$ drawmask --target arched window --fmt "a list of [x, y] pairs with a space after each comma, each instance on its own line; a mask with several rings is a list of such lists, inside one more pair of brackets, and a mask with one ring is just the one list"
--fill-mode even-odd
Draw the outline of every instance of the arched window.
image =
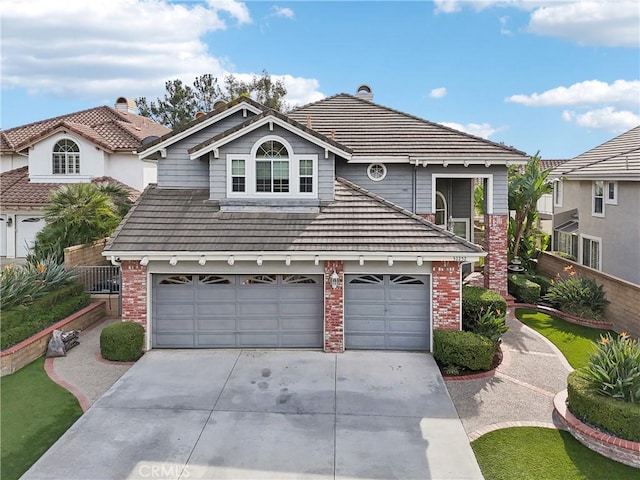
[[447, 220], [448, 216], [446, 199], [442, 193], [436, 190], [435, 220], [435, 224], [442, 227], [447, 228]]
[[67, 139], [63, 139], [56, 143], [53, 149], [53, 174], [80, 174], [80, 159], [79, 146], [74, 141]]
[[280, 142], [273, 140], [268, 140], [259, 146], [256, 155], [256, 192], [289, 193], [289, 153], [286, 147]]

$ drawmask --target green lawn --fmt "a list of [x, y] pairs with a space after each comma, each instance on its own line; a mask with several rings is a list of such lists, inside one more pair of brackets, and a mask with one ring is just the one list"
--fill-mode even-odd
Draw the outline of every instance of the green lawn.
[[73, 395], [49, 379], [44, 369], [44, 356], [11, 375], [0, 378], [0, 426], [1, 430], [0, 443], [0, 479], [7, 480], [18, 479], [82, 414], [82, 409]]
[[625, 480], [640, 479], [640, 470], [619, 463], [593, 452], [573, 438], [568, 432], [538, 427], [515, 427], [489, 432], [471, 443], [485, 480], [542, 480], [599, 480], [608, 479]]
[[617, 333], [613, 331], [597, 329], [577, 325], [535, 310], [519, 308], [515, 312], [516, 318], [531, 328], [532, 328], [550, 340], [563, 354], [569, 363], [574, 368], [579, 368], [585, 364], [593, 350], [592, 342], [598, 342], [601, 336], [609, 332], [613, 336], [617, 336]]

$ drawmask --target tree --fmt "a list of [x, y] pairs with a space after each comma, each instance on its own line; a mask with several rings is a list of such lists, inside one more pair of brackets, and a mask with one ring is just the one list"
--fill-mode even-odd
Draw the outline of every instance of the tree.
[[279, 111], [285, 111], [287, 106], [284, 100], [287, 91], [282, 80], [273, 80], [271, 75], [265, 69], [260, 76], [253, 75], [251, 81], [243, 81], [230, 74], [224, 77], [224, 88], [220, 87], [217, 77], [210, 74], [201, 75], [195, 79], [192, 86], [184, 84], [180, 79], [170, 80], [165, 83], [165, 96], [149, 102], [145, 96], [136, 99], [139, 114], [150, 118], [172, 129], [177, 128], [193, 120], [198, 112], [208, 112], [214, 110], [215, 103], [221, 100], [227, 102], [242, 96], [247, 96], [269, 107]]
[[537, 227], [537, 202], [544, 194], [551, 193], [553, 187], [547, 180], [550, 170], [542, 170], [538, 151], [528, 162], [523, 172], [516, 171], [510, 174], [509, 179], [508, 195], [509, 209], [515, 212], [515, 217], [511, 218], [509, 228], [511, 233], [510, 252], [510, 257], [521, 256], [522, 250], [522, 240], [526, 239], [525, 243], [530, 244], [530, 239]]
[[45, 209], [45, 227], [37, 234], [32, 256], [39, 259], [53, 256], [59, 264], [64, 261], [64, 248], [75, 245], [92, 242], [111, 235], [131, 205], [127, 192], [121, 186], [108, 183], [100, 184], [83, 183], [65, 185], [56, 190], [50, 195], [49, 204]]

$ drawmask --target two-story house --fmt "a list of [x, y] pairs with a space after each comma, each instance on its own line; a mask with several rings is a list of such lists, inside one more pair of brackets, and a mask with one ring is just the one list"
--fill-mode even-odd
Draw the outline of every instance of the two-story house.
[[[364, 84], [355, 95], [339, 94], [282, 115], [246, 98], [236, 99], [139, 149], [141, 159], [158, 159], [158, 185], [148, 186], [116, 232], [103, 254], [122, 266], [123, 320], [142, 322], [147, 332], [146, 348], [315, 347], [338, 353], [346, 348], [430, 350], [433, 328], [460, 329], [461, 265], [485, 257], [485, 284], [506, 295], [507, 239], [507, 166], [527, 163], [525, 153], [373, 103], [371, 89]], [[486, 250], [473, 243], [473, 184], [478, 177], [484, 183], [486, 195]]]
[[167, 133], [168, 129], [148, 118], [135, 114], [135, 102], [122, 97], [117, 99], [115, 108], [101, 106], [4, 130], [0, 134], [0, 256], [12, 259], [26, 257], [36, 235], [44, 226], [43, 214], [50, 192], [63, 184], [104, 180], [121, 183], [139, 192], [148, 184], [156, 181], [156, 164], [149, 161], [142, 161], [133, 152], [144, 143]]
[[554, 186], [553, 244], [554, 250], [563, 252], [574, 257], [578, 263], [636, 284], [640, 284], [640, 125], [564, 163], [553, 170]]

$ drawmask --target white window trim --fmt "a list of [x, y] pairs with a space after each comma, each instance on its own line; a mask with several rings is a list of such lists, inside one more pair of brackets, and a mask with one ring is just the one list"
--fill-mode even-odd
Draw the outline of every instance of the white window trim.
[[[290, 144], [284, 138], [274, 135], [267, 135], [256, 141], [253, 146], [250, 155], [242, 154], [226, 154], [226, 172], [227, 198], [243, 198], [254, 197], [271, 199], [312, 198], [318, 198], [318, 154], [296, 154]], [[270, 192], [256, 192], [256, 154], [259, 147], [267, 141], [276, 141], [282, 143], [287, 149], [289, 155], [288, 159], [289, 165], [289, 192], [276, 193]], [[300, 160], [313, 160], [313, 177], [312, 192], [300, 192], [299, 171]], [[245, 160], [245, 192], [232, 192], [232, 160]]]
[[[604, 203], [612, 205], [618, 205], [618, 182], [614, 181], [605, 181], [604, 196]], [[614, 189], [613, 193], [613, 198], [609, 198], [609, 187], [612, 183]]]
[[[449, 210], [447, 201], [444, 195], [440, 191], [436, 191], [436, 201], [434, 205], [433, 211], [435, 216], [434, 223], [438, 226], [447, 229], [448, 217]], [[444, 224], [440, 224], [436, 223], [437, 221], [437, 212], [438, 214], [437, 205], [437, 198], [441, 198], [443, 202], [444, 206]]]
[[[81, 176], [82, 172], [82, 154], [80, 144], [76, 139], [68, 137], [63, 137], [55, 142], [51, 150], [51, 174], [54, 178], [57, 177], [77, 177]], [[66, 140], [72, 142], [77, 146], [79, 152], [55, 152], [55, 149], [58, 144], [59, 143]], [[54, 156], [57, 154], [65, 154], [65, 172], [55, 173], [54, 162]], [[78, 172], [69, 172], [68, 165], [68, 159], [67, 157], [70, 153], [77, 154], [78, 158]]]
[[562, 180], [557, 180], [559, 181], [554, 182], [553, 187], [554, 187], [553, 196], [553, 203], [554, 207], [562, 207], [563, 205], [563, 185], [564, 185]]
[[[388, 171], [386, 165], [383, 164], [385, 163], [376, 162], [368, 165], [367, 170], [367, 175], [370, 180], [374, 182], [379, 182], [385, 179], [387, 175]], [[374, 178], [371, 173], [371, 171], [374, 166], [378, 166], [382, 167], [383, 175], [379, 178]]]
[[[578, 249], [579, 256], [577, 259], [580, 264], [597, 270], [602, 272], [602, 238], [593, 236], [586, 234], [580, 234]], [[586, 239], [596, 243], [598, 243], [598, 263], [597, 267], [588, 266], [583, 263], [583, 249], [584, 251], [583, 243], [583, 239]]]
[[[592, 184], [591, 202], [592, 206], [592, 216], [597, 217], [605, 217], [606, 191], [605, 192], [606, 182], [602, 181], [593, 181]], [[595, 206], [596, 194], [595, 196], [596, 184], [598, 182], [603, 182], [602, 205], [602, 212], [595, 212]]]
[[450, 220], [451, 225], [450, 226], [450, 230], [453, 234], [454, 232], [453, 224], [456, 223], [464, 223], [465, 225], [465, 231], [466, 233], [464, 237], [460, 237], [468, 241], [470, 241], [470, 219], [468, 218], [456, 218], [452, 217]]

